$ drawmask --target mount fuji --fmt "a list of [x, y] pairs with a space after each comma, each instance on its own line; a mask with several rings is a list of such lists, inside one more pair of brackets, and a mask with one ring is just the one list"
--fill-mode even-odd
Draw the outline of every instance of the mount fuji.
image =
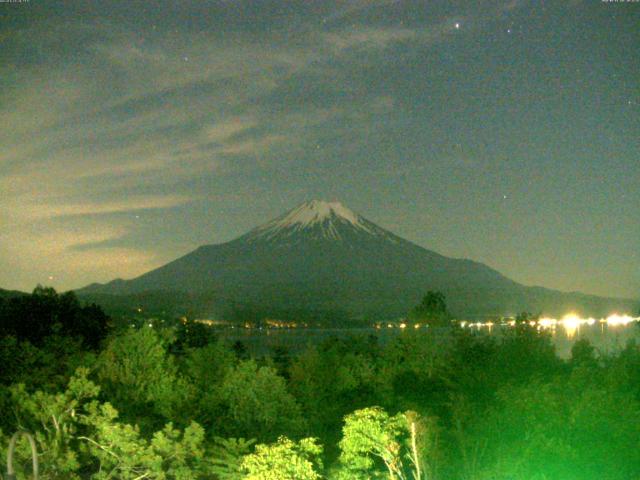
[[466, 259], [448, 258], [403, 239], [369, 221], [339, 203], [314, 200], [307, 202], [229, 242], [202, 246], [182, 257], [131, 280], [115, 280], [106, 284], [94, 284], [77, 291], [78, 295], [100, 302], [136, 305], [158, 303], [176, 313], [190, 312], [202, 316], [231, 317], [240, 310], [264, 317], [310, 315], [315, 318], [368, 319], [396, 318], [405, 314], [429, 289], [442, 291], [453, 314], [461, 318], [513, 314], [524, 310], [552, 315], [561, 315], [570, 311], [593, 315], [608, 315], [612, 310], [627, 311], [637, 306], [632, 300], [604, 298], [577, 293], [566, 293], [538, 287], [528, 287], [513, 281], [486, 265]]

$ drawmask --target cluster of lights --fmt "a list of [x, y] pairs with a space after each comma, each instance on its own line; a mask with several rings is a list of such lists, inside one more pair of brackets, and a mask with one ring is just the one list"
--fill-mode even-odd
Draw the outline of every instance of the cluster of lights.
[[416, 330], [422, 328], [426, 328], [429, 326], [425, 324], [415, 323], [415, 324], [402, 321], [403, 322], [397, 323], [388, 323], [384, 324], [380, 323], [373, 324], [374, 328], [378, 330], [386, 328], [389, 329], [393, 329], [397, 328], [403, 330], [408, 328]]
[[[403, 329], [407, 328], [408, 324], [404, 322], [403, 322], [398, 325], [399, 329]], [[412, 326], [415, 329], [419, 329], [421, 326], [421, 324], [417, 323], [408, 326]], [[388, 328], [393, 328], [393, 325], [389, 323]]]
[[538, 328], [543, 329], [549, 329], [554, 330], [559, 325], [563, 327], [568, 337], [573, 337], [578, 329], [582, 326], [587, 325], [594, 325], [597, 321], [593, 318], [581, 318], [574, 314], [568, 314], [559, 320], [551, 318], [542, 318], [537, 321]]
[[[476, 322], [460, 321], [459, 323], [462, 328], [487, 328], [491, 329], [495, 324], [495, 323], [490, 321], [484, 322]], [[511, 326], [515, 325], [515, 321], [510, 321], [505, 323], [507, 325]]]
[[619, 315], [615, 314], [610, 316], [605, 320], [608, 325], [612, 326], [623, 325], [627, 325], [630, 323], [640, 321], [640, 317], [636, 318], [631, 317], [627, 315]]
[[[582, 318], [575, 314], [569, 314], [559, 319], [544, 317], [537, 320], [532, 320], [528, 322], [530, 326], [540, 329], [550, 330], [554, 330], [559, 326], [563, 327], [568, 337], [573, 337], [578, 329], [582, 326], [586, 325], [590, 326], [598, 323], [613, 327], [618, 326], [625, 326], [631, 323], [640, 321], [640, 317], [636, 318], [626, 315], [613, 314], [605, 318], [598, 320], [594, 318]], [[487, 328], [490, 330], [494, 326], [494, 322], [469, 322], [464, 321], [460, 322], [461, 327], [476, 328]], [[516, 320], [510, 320], [501, 324], [509, 326], [515, 326]]]

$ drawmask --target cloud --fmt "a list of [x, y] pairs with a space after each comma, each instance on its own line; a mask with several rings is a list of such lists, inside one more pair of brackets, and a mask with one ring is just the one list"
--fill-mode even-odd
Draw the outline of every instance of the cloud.
[[[10, 256], [12, 268], [33, 272], [55, 270], [58, 277], [78, 269], [78, 278], [95, 280], [136, 274], [166, 258], [166, 252], [151, 233], [140, 233], [139, 249], [114, 245], [137, 229], [124, 216], [139, 211], [170, 213], [212, 196], [235, 194], [220, 187], [219, 179], [290, 166], [304, 158], [310, 145], [315, 147], [320, 136], [348, 138], [352, 149], [378, 126], [370, 119], [384, 117], [396, 107], [392, 95], [353, 85], [349, 78], [362, 51], [377, 55], [400, 43], [427, 43], [445, 37], [446, 24], [416, 28], [359, 24], [340, 27], [340, 22], [393, 2], [340, 2], [323, 26], [309, 22], [300, 30], [246, 34], [240, 32], [180, 31], [130, 27], [99, 18], [64, 21], [54, 18], [11, 34], [10, 58], [27, 60], [0, 66], [0, 73], [12, 80], [0, 97], [0, 114], [8, 127], [0, 131], [0, 189], [3, 193], [0, 222], [13, 233], [1, 236], [0, 264]], [[3, 273], [0, 282], [11, 278], [12, 273]], [[167, 228], [160, 219], [154, 229]]]
[[144, 196], [134, 197], [128, 196], [126, 200], [98, 202], [66, 203], [57, 203], [34, 202], [30, 205], [26, 206], [21, 209], [22, 217], [31, 220], [35, 220], [45, 218], [86, 215], [98, 215], [128, 212], [134, 212], [140, 210], [146, 210], [165, 209], [183, 205], [192, 201], [194, 198], [175, 195], [167, 195], [165, 196]]
[[17, 288], [30, 289], [37, 283], [60, 285], [64, 288], [79, 287], [98, 280], [105, 281], [117, 276], [131, 276], [158, 264], [158, 258], [154, 252], [129, 248], [112, 248], [97, 252], [93, 251], [77, 251], [73, 247], [89, 243], [105, 241], [117, 238], [124, 234], [125, 230], [119, 227], [94, 225], [94, 229], [64, 228], [51, 224], [34, 223], [18, 230], [5, 230], [0, 235], [0, 248], [3, 253], [0, 271], [0, 278], [6, 279], [11, 278]]
[[357, 14], [361, 14], [371, 9], [391, 6], [400, 2], [397, 0], [347, 0], [349, 1], [337, 2], [338, 6], [336, 10], [323, 18], [323, 23], [333, 23], [344, 19], [348, 17], [352, 17]]
[[352, 29], [325, 33], [323, 38], [332, 48], [336, 52], [340, 52], [352, 48], [385, 48], [394, 43], [408, 41], [416, 39], [418, 35], [415, 29], [403, 28], [381, 28], [360, 26]]
[[257, 155], [270, 150], [275, 145], [281, 144], [290, 140], [288, 136], [284, 135], [266, 135], [262, 137], [228, 144], [223, 147], [219, 150], [220, 153], [230, 155]]
[[254, 118], [233, 117], [204, 127], [202, 133], [205, 140], [209, 142], [223, 142], [228, 139], [256, 126], [258, 121]]

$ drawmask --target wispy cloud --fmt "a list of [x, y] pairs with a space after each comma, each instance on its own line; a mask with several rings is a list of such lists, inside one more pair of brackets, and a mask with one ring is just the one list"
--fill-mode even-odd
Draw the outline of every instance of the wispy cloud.
[[[339, 2], [325, 15], [323, 24], [305, 23], [305, 28], [278, 34], [245, 35], [235, 32], [160, 31], [147, 25], [134, 29], [105, 20], [61, 22], [55, 19], [11, 35], [12, 56], [25, 59], [33, 51], [46, 51], [55, 40], [56, 50], [25, 65], [17, 63], [0, 67], [13, 80], [1, 97], [0, 114], [6, 127], [0, 130], [0, 188], [4, 197], [0, 209], [0, 221], [13, 232], [0, 237], [1, 256], [13, 255], [11, 268], [29, 270], [28, 262], [59, 275], [79, 268], [81, 278], [105, 279], [116, 272], [124, 276], [136, 274], [166, 259], [151, 235], [138, 249], [107, 246], [140, 228], [121, 215], [144, 211], [169, 212], [221, 193], [211, 187], [220, 176], [243, 174], [249, 164], [259, 171], [292, 163], [318, 143], [318, 137], [339, 125], [342, 131], [331, 132], [336, 136], [369, 136], [373, 118], [389, 114], [396, 106], [392, 95], [364, 89], [349, 90], [348, 71], [341, 65], [351, 65], [364, 52], [376, 54], [398, 44], [428, 44], [445, 39], [452, 27], [450, 20], [418, 27], [361, 24], [351, 20], [375, 8], [393, 7], [392, 0]], [[321, 92], [337, 87], [335, 102], [327, 102]], [[89, 246], [102, 245], [99, 254]]]
[[168, 195], [164, 196], [129, 196], [125, 199], [121, 200], [112, 200], [101, 202], [63, 203], [57, 203], [35, 202], [18, 209], [23, 218], [34, 220], [46, 218], [76, 216], [85, 215], [100, 215], [125, 212], [135, 212], [139, 210], [151, 210], [171, 208], [191, 202], [193, 198], [175, 195]]
[[354, 27], [348, 30], [344, 30], [333, 32], [328, 32], [324, 34], [324, 40], [338, 53], [351, 48], [365, 49], [372, 48], [380, 49], [385, 48], [391, 44], [399, 42], [404, 42], [414, 40], [418, 37], [419, 33], [413, 29], [398, 27], [369, 27], [361, 26], [359, 27]]

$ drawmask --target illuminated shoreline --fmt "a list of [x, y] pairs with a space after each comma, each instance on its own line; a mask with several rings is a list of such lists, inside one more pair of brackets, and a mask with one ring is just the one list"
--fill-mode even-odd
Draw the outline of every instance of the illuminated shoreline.
[[[572, 312], [559, 319], [548, 317], [544, 317], [534, 320], [527, 320], [520, 323], [527, 324], [540, 330], [547, 330], [553, 332], [559, 327], [563, 328], [566, 334], [569, 338], [573, 337], [579, 330], [582, 326], [591, 326], [597, 324], [607, 325], [609, 327], [626, 326], [632, 323], [640, 322], [640, 317], [632, 317], [629, 315], [612, 314], [605, 318], [597, 319], [592, 317], [586, 318], [582, 318]], [[464, 328], [475, 328], [479, 329], [486, 328], [490, 330], [496, 325], [514, 327], [517, 323], [515, 319], [511, 318], [496, 322], [489, 321], [485, 322], [471, 322], [461, 321], [460, 326]]]

